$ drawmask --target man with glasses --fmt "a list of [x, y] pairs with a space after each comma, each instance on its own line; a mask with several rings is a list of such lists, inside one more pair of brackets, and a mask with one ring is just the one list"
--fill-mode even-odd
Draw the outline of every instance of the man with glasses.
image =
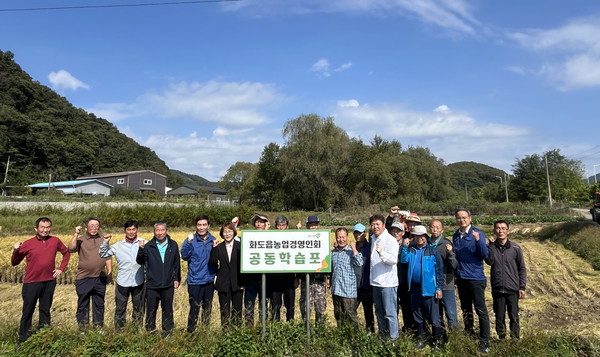
[[456, 256], [458, 263], [456, 271], [457, 283], [465, 330], [468, 334], [475, 335], [474, 330], [474, 322], [473, 307], [479, 319], [479, 350], [482, 354], [489, 352], [490, 325], [484, 294], [486, 286], [486, 278], [484, 274], [483, 263], [489, 254], [484, 233], [471, 225], [471, 214], [466, 208], [460, 208], [455, 211], [455, 215], [459, 228], [453, 235], [453, 243]]
[[490, 278], [492, 290], [493, 304], [493, 308], [495, 315], [495, 325], [496, 331], [500, 340], [504, 340], [506, 335], [505, 315], [508, 309], [510, 335], [512, 338], [519, 339], [519, 310], [518, 301], [525, 297], [526, 279], [526, 268], [524, 260], [523, 252], [519, 246], [508, 239], [510, 233], [509, 229], [509, 225], [506, 221], [500, 220], [494, 223], [494, 234], [496, 239], [488, 245], [489, 251], [489, 257], [484, 261], [491, 266], [491, 271]]

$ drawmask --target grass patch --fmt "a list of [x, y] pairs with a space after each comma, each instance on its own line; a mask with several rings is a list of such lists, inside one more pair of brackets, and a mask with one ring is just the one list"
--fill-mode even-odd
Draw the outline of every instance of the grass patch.
[[600, 250], [598, 242], [600, 242], [600, 226], [594, 223], [584, 222], [568, 222], [545, 228], [536, 235], [538, 239], [544, 241], [549, 240], [561, 244], [566, 248], [574, 252], [585, 260], [589, 262], [595, 270], [600, 270]]
[[[178, 329], [168, 338], [161, 338], [159, 334], [150, 334], [137, 330], [131, 326], [123, 332], [106, 331], [102, 333], [93, 330], [81, 335], [76, 329], [60, 328], [46, 328], [39, 331], [23, 344], [17, 346], [14, 342], [12, 334], [0, 334], [0, 353], [4, 356], [158, 356], [216, 356], [220, 357], [305, 356], [477, 356], [477, 341], [464, 335], [460, 332], [453, 332], [447, 345], [437, 351], [427, 348], [420, 350], [414, 349], [414, 342], [409, 336], [402, 336], [394, 342], [378, 340], [377, 336], [362, 329], [341, 328], [324, 326], [313, 327], [310, 345], [306, 341], [306, 335], [303, 325], [299, 323], [274, 323], [267, 325], [267, 336], [263, 339], [259, 328], [253, 329], [242, 327], [222, 331], [215, 329], [204, 329], [191, 334]], [[501, 343], [492, 343], [489, 356], [506, 356], [591, 357], [600, 355], [600, 342], [597, 338], [570, 334], [558, 331], [550, 333], [533, 333], [524, 335], [520, 341], [509, 340]], [[11, 325], [10, 330], [16, 332], [16, 327]]]

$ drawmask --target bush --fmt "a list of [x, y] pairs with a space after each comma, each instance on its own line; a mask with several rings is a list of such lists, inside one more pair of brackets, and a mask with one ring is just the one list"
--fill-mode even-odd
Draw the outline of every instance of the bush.
[[539, 240], [550, 240], [561, 244], [574, 252], [590, 263], [595, 270], [600, 270], [600, 247], [597, 242], [600, 241], [600, 227], [595, 224], [591, 224], [584, 222], [569, 222], [545, 228], [537, 236]]

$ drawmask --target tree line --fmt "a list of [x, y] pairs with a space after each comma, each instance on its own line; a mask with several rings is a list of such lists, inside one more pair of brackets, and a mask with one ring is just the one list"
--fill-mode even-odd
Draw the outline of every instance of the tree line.
[[368, 205], [389, 202], [431, 202], [468, 197], [497, 202], [506, 201], [506, 190], [511, 201], [529, 201], [542, 203], [547, 200], [548, 192], [545, 158], [547, 158], [553, 198], [557, 200], [570, 201], [586, 201], [593, 188], [585, 187], [583, 179], [583, 165], [578, 160], [571, 160], [560, 154], [560, 150], [551, 150], [541, 155], [533, 154], [517, 160], [513, 166], [513, 174], [509, 175], [499, 169], [473, 162], [463, 162], [447, 165], [427, 148], [416, 146], [403, 147], [398, 140], [385, 140], [376, 135], [368, 144], [357, 138], [352, 138], [341, 128], [336, 125], [332, 117], [322, 117], [316, 114], [303, 114], [285, 123], [282, 132], [283, 144], [270, 143], [265, 146], [257, 163], [239, 161], [233, 164], [219, 182], [220, 186], [242, 202], [256, 205], [262, 209], [275, 211], [290, 209], [317, 210]]

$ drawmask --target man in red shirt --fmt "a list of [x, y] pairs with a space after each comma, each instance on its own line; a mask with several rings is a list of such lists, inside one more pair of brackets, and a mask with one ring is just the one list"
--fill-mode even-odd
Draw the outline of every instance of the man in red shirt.
[[[70, 254], [66, 246], [56, 237], [50, 235], [52, 224], [51, 220], [46, 217], [37, 218], [35, 228], [36, 236], [23, 242], [18, 242], [14, 244], [11, 262], [12, 266], [17, 266], [22, 260], [26, 258], [26, 266], [22, 289], [23, 307], [18, 339], [19, 343], [26, 341], [31, 334], [32, 319], [36, 304], [39, 299], [39, 328], [50, 324], [51, 320], [50, 311], [56, 284], [56, 278], [65, 270], [70, 258]], [[55, 268], [55, 258], [59, 251], [63, 256], [62, 261], [59, 267]]]

